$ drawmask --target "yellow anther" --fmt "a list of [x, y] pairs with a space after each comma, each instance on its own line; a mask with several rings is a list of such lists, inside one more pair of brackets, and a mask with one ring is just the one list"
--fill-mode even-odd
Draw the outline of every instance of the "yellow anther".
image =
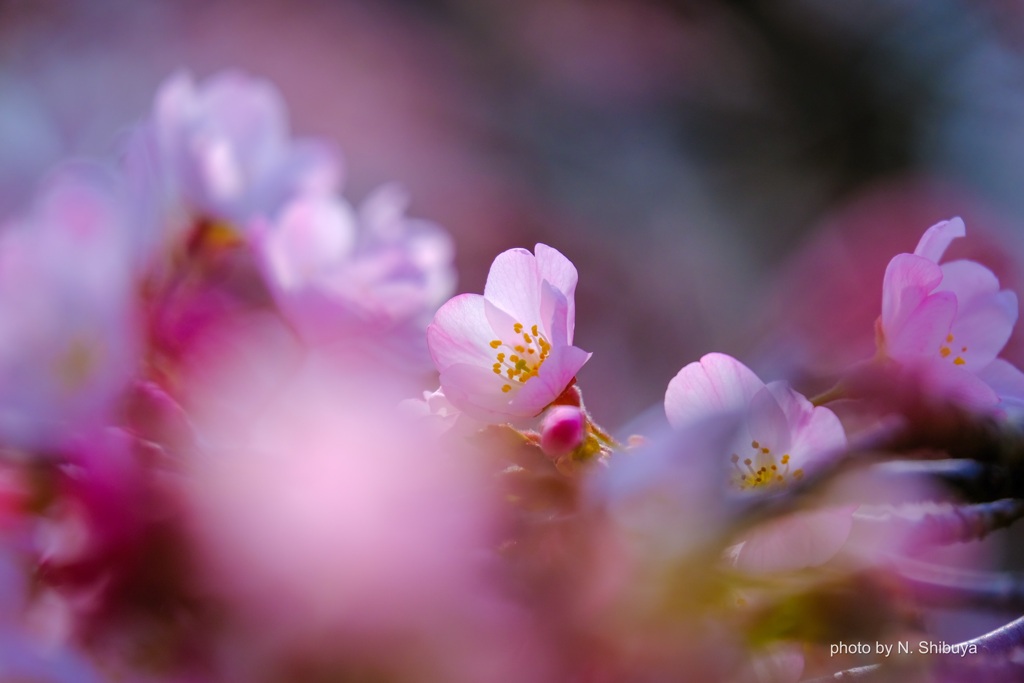
[[738, 463], [740, 457], [736, 454], [734, 452], [731, 456], [731, 462], [735, 464], [736, 463]]
[[793, 472], [793, 474], [794, 478], [798, 479], [802, 478], [804, 473], [802, 469], [798, 469]]
[[517, 346], [513, 347], [517, 352], [521, 353], [525, 353], [525, 347], [521, 345], [515, 345]]
[[528, 354], [535, 354], [535, 350], [531, 348], [530, 348], [525, 352]]
[[523, 328], [523, 327], [522, 323], [516, 322], [513, 327], [515, 333], [518, 334], [522, 332]]
[[966, 362], [962, 357], [958, 356], [953, 361], [954, 365], [960, 366], [965, 364]]
[[755, 440], [751, 442], [751, 447], [755, 449], [758, 449], [760, 446], [759, 442]]
[[539, 336], [538, 326], [535, 324], [531, 326], [531, 331], [534, 336]]
[[947, 343], [952, 343], [954, 340], [954, 335], [950, 334], [948, 334], [946, 338]]
[[533, 338], [527, 333], [523, 333], [523, 336], [524, 340], [527, 344], [531, 344], [533, 340]]
[[790, 454], [784, 454], [781, 459], [781, 464], [785, 465], [789, 463], [790, 458]]
[[752, 461], [749, 457], [744, 460], [744, 464], [749, 466], [752, 465]]
[[951, 350], [950, 347], [946, 346], [942, 346], [941, 348], [940, 346], [940, 353], [941, 357], [945, 358], [949, 356], [951, 354]]
[[502, 391], [503, 393], [507, 393], [511, 391], [511, 385], [507, 384], [506, 384], [502, 386]]
[[770, 453], [770, 449], [766, 447], [763, 447], [760, 449], [762, 453], [767, 455], [768, 454]]
[[489, 343], [491, 347], [491, 348], [495, 349], [499, 348], [502, 344], [502, 340], [493, 340]]
[[498, 353], [497, 356], [497, 360], [502, 363], [505, 359], [505, 353]]

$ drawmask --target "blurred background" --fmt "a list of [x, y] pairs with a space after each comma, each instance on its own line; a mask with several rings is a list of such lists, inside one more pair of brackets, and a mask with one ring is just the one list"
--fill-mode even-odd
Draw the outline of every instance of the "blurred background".
[[[823, 386], [837, 364], [871, 355], [884, 265], [895, 252], [912, 250], [921, 231], [940, 219], [962, 214], [972, 239], [961, 253], [985, 254], [1007, 285], [1020, 291], [1019, 227], [1024, 219], [1024, 3], [1017, 0], [866, 0], [852, 5], [818, 0], [265, 0], [1, 0], [0, 5], [0, 210], [15, 212], [50, 166], [67, 155], [109, 156], [132, 123], [148, 114], [157, 84], [179, 67], [202, 77], [226, 68], [242, 69], [275, 82], [289, 104], [294, 132], [334, 140], [346, 158], [346, 196], [356, 202], [380, 182], [397, 179], [413, 195], [412, 214], [442, 223], [456, 237], [459, 291], [481, 291], [488, 266], [498, 251], [542, 241], [564, 252], [580, 269], [576, 343], [595, 354], [580, 376], [588, 405], [599, 420], [614, 429], [662, 399], [667, 382], [680, 367], [713, 349], [733, 353], [771, 379], [786, 376]], [[1021, 354], [1018, 334], [1009, 354]]]

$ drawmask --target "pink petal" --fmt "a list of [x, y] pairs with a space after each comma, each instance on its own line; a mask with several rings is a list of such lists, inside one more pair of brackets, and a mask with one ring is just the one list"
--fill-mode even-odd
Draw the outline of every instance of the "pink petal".
[[427, 341], [430, 352], [435, 364], [441, 372], [456, 364], [468, 364], [486, 368], [490, 373], [492, 360], [489, 343], [494, 337], [494, 332], [487, 320], [484, 297], [476, 294], [463, 294], [455, 297], [444, 304], [435, 315], [433, 322], [427, 327]]
[[533, 254], [523, 248], [514, 248], [499, 254], [493, 262], [487, 277], [483, 294], [485, 298], [523, 324], [528, 325], [534, 324], [527, 321], [539, 315], [541, 298], [540, 289], [540, 279], [536, 259]]
[[562, 393], [592, 354], [573, 346], [563, 346], [554, 348], [541, 366], [537, 375], [526, 382], [513, 397], [511, 405], [515, 415], [530, 416], [537, 415]]
[[1003, 402], [1018, 404], [1024, 404], [1024, 373], [1006, 360], [997, 359], [977, 373], [978, 377], [990, 386]]
[[753, 396], [765, 387], [764, 383], [747, 367], [732, 357], [718, 353], [711, 353], [684, 367], [670, 382], [666, 391], [665, 408], [669, 422], [677, 429], [697, 423], [724, 412], [745, 410]]
[[542, 243], [537, 243], [535, 249], [538, 271], [541, 278], [546, 281], [563, 294], [568, 304], [566, 319], [568, 320], [567, 340], [570, 344], [572, 340], [575, 315], [574, 304], [574, 294], [578, 279], [578, 273], [572, 262], [557, 250]]
[[925, 357], [933, 357], [939, 359], [939, 348], [944, 342], [957, 313], [957, 299], [951, 292], [942, 292], [928, 296], [914, 311], [909, 313], [902, 325], [892, 330], [886, 328], [886, 350], [892, 358], [902, 361], [916, 360]]
[[294, 201], [285, 208], [279, 221], [269, 231], [261, 245], [271, 268], [274, 283], [287, 290], [299, 286], [331, 266], [339, 263], [353, 248], [356, 238], [355, 216], [346, 203], [328, 198], [308, 198]]
[[774, 396], [776, 401], [785, 414], [791, 432], [795, 432], [799, 429], [809, 420], [814, 406], [807, 398], [792, 389], [786, 381], [775, 381], [768, 383], [767, 387]]
[[541, 285], [541, 301], [540, 305], [541, 325], [550, 343], [555, 346], [568, 345], [572, 343], [574, 323], [570, 313], [574, 303], [548, 281], [543, 281]]
[[1018, 305], [1016, 295], [1009, 290], [975, 297], [964, 305], [962, 301], [959, 312], [950, 330], [954, 340], [948, 344], [953, 358], [961, 358], [964, 362], [962, 368], [976, 372], [991, 363], [1006, 345], [1018, 316]]
[[751, 572], [775, 572], [792, 571], [821, 565], [833, 557], [845, 543], [852, 527], [852, 508], [844, 507], [801, 512], [770, 522], [756, 529], [741, 547], [736, 559], [736, 567]]
[[921, 257], [910, 254], [898, 254], [888, 264], [883, 281], [882, 314], [882, 322], [887, 338], [896, 333], [908, 317], [921, 303], [924, 299], [942, 281], [942, 270], [934, 263]]
[[518, 412], [510, 406], [513, 394], [502, 392], [501, 388], [505, 382], [488, 367], [476, 364], [459, 363], [448, 367], [440, 372], [440, 385], [451, 404], [471, 417], [488, 422], [501, 421], [517, 416], [525, 417], [529, 414]]
[[956, 217], [932, 226], [924, 233], [915, 250], [914, 254], [925, 258], [935, 263], [939, 262], [949, 245], [954, 239], [965, 236], [966, 232], [965, 226], [961, 218]]
[[803, 467], [823, 459], [829, 459], [838, 455], [848, 446], [845, 431], [838, 417], [828, 408], [820, 406], [814, 408], [809, 412], [808, 417], [794, 432], [791, 453], [795, 467]]
[[940, 268], [942, 272], [942, 280], [935, 291], [953, 291], [961, 303], [968, 301], [976, 296], [990, 294], [999, 291], [999, 283], [997, 278], [991, 270], [977, 262], [966, 260], [958, 260], [942, 264]]
[[787, 416], [771, 391], [766, 387], [758, 391], [750, 401], [747, 417], [747, 425], [750, 436], [764, 447], [768, 448], [780, 456], [789, 451], [790, 441], [790, 431]]
[[919, 378], [923, 392], [935, 400], [949, 401], [970, 409], [986, 409], [998, 402], [998, 397], [991, 387], [973, 373], [950, 363], [929, 363], [919, 368], [920, 373]]

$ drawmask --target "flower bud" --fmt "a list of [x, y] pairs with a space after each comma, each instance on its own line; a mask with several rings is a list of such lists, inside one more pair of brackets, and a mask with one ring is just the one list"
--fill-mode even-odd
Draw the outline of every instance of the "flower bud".
[[582, 410], [575, 406], [559, 405], [551, 408], [545, 415], [541, 423], [541, 448], [549, 457], [558, 458], [571, 452], [577, 448], [583, 443], [586, 432], [586, 418]]

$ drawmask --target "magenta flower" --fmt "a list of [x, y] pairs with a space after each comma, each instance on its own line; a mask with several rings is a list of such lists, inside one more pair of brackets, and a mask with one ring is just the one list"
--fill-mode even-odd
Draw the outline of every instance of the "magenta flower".
[[489, 271], [483, 295], [461, 294], [442, 306], [427, 329], [428, 347], [440, 374], [440, 383], [445, 395], [454, 406], [472, 416], [493, 422], [510, 418], [535, 416], [556, 399], [572, 382], [591, 354], [572, 345], [575, 318], [574, 299], [577, 271], [570, 261], [558, 251], [543, 244], [536, 244], [535, 255], [524, 249], [512, 249], [497, 256]]
[[[742, 418], [731, 448], [721, 456], [730, 460], [730, 482], [733, 490], [754, 493], [786, 487], [802, 477], [806, 469], [826, 460], [846, 447], [845, 431], [836, 415], [827, 408], [815, 406], [783, 382], [763, 383], [751, 370], [729, 355], [712, 353], [685, 367], [669, 382], [664, 406], [669, 421], [676, 429], [687, 429], [726, 414], [738, 414]], [[760, 528], [747, 539], [739, 550], [737, 564], [743, 568], [772, 571], [818, 565], [832, 557], [844, 543], [851, 526], [851, 509], [843, 508], [800, 513]]]
[[1024, 401], [1024, 375], [1016, 367], [997, 357], [1007, 343], [1018, 315], [1017, 297], [1013, 292], [999, 289], [998, 279], [989, 269], [974, 261], [960, 260], [938, 264], [951, 241], [966, 234], [962, 219], [955, 218], [934, 225], [924, 233], [913, 254], [899, 254], [890, 261], [884, 276], [879, 341], [882, 353], [918, 373], [923, 388], [931, 394], [943, 396], [969, 406], [983, 407], [995, 404], [1000, 400]]

